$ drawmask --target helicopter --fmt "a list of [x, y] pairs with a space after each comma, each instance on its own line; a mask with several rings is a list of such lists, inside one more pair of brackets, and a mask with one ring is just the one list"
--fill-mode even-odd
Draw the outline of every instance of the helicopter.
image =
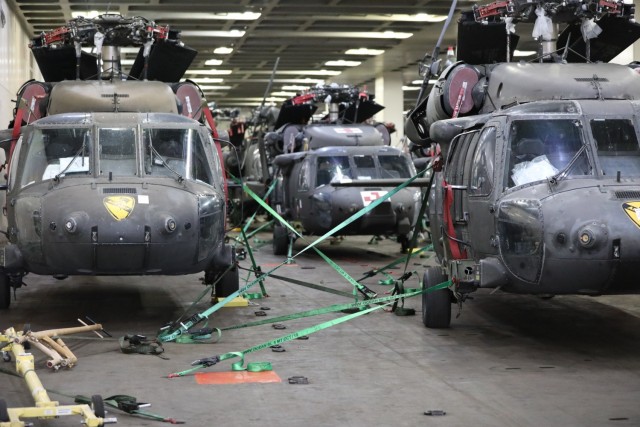
[[[6, 191], [7, 242], [0, 248], [0, 308], [5, 309], [10, 306], [10, 289], [20, 287], [26, 274], [51, 275], [59, 280], [71, 275], [181, 275], [205, 272], [205, 284], [217, 283], [215, 292], [218, 297], [229, 295], [238, 289], [238, 275], [234, 250], [225, 241], [226, 185], [216, 129], [202, 92], [193, 82], [178, 82], [197, 53], [180, 42], [179, 32], [141, 17], [128, 18], [118, 14], [105, 14], [92, 19], [76, 18], [63, 27], [43, 33], [29, 44], [45, 81], [29, 81], [19, 89], [13, 124], [0, 134], [8, 168]], [[137, 59], [127, 75], [120, 67], [120, 46], [140, 47]]]
[[[368, 123], [372, 116], [384, 108], [374, 101], [373, 96], [356, 87], [333, 84], [316, 87], [284, 102], [274, 126], [277, 130], [264, 135], [266, 155], [276, 181], [270, 203], [277, 212], [303, 234], [324, 234], [353, 214], [389, 192], [393, 188], [384, 184], [384, 179], [410, 179], [416, 172], [410, 157], [397, 148], [390, 146], [392, 126], [384, 123]], [[421, 190], [413, 188], [401, 190], [341, 231], [347, 235], [396, 235], [402, 251], [408, 250], [412, 231], [419, 211]], [[284, 256], [297, 237], [279, 223], [273, 226], [273, 253]], [[363, 182], [358, 187], [340, 188], [332, 186], [332, 182], [348, 180]], [[328, 104], [327, 112], [312, 122], [319, 100]]]
[[[422, 322], [429, 328], [449, 328], [452, 303], [461, 304], [476, 290], [486, 288], [547, 298], [563, 294], [596, 295], [611, 294], [634, 294], [640, 291], [635, 271], [640, 259], [640, 147], [639, 142], [640, 78], [634, 66], [607, 63], [640, 37], [640, 27], [633, 18], [634, 7], [621, 2], [586, 1], [530, 3], [513, 1], [492, 3], [463, 12], [458, 23], [458, 61], [442, 71], [426, 96], [421, 96], [407, 118], [407, 133], [412, 141], [439, 154], [428, 200], [428, 213], [438, 265], [425, 270], [422, 283], [425, 290], [450, 280], [450, 286], [422, 294]], [[514, 32], [514, 23], [527, 23], [554, 28], [557, 23], [567, 24], [553, 45], [556, 35], [540, 37], [537, 60], [510, 62], [519, 37]]]

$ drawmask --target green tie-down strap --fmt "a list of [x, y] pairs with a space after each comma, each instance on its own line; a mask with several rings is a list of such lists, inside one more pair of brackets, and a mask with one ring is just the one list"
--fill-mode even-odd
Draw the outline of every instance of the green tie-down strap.
[[[354, 286], [354, 294], [356, 289], [365, 295], [366, 298], [375, 298], [377, 294], [357, 281], [320, 251], [315, 246], [362, 216], [423, 175], [429, 168], [422, 171], [402, 184], [383, 196], [377, 199], [365, 208], [355, 213], [346, 220], [313, 242], [289, 259], [284, 261], [270, 270], [261, 275], [251, 282], [231, 294], [210, 308], [201, 313], [195, 315], [183, 322], [178, 322], [160, 331], [158, 335], [158, 339], [163, 342], [175, 341], [178, 336], [186, 332], [195, 325], [205, 319], [238, 296], [244, 293], [254, 285], [262, 280], [274, 271], [311, 248], [315, 251], [337, 271], [342, 276]], [[243, 184], [244, 191], [248, 194], [287, 228], [300, 237], [302, 237], [291, 225], [251, 190], [247, 186]]]
[[250, 348], [240, 352], [231, 352], [211, 357], [196, 360], [191, 364], [195, 367], [186, 370], [174, 373], [168, 375], [168, 379], [187, 375], [201, 369], [212, 366], [222, 361], [237, 357], [241, 360], [232, 365], [232, 371], [249, 369], [249, 365], [244, 369], [244, 355], [289, 341], [303, 336], [307, 336], [311, 334], [371, 312], [388, 306], [396, 300], [400, 298], [409, 298], [424, 293], [446, 288], [451, 285], [451, 280], [426, 289], [419, 289], [405, 294], [388, 296], [370, 300], [360, 301], [348, 304], [336, 305], [324, 308], [281, 317], [239, 326], [232, 329], [267, 323], [286, 320], [337, 311], [346, 308], [361, 308], [370, 305], [374, 306], [307, 328], [303, 329]]

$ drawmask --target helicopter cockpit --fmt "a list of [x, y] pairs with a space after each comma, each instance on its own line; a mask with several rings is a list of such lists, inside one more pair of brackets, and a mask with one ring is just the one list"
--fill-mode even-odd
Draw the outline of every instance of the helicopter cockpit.
[[63, 128], [53, 117], [27, 129], [16, 146], [14, 158], [19, 160], [18, 167], [12, 168], [12, 178], [9, 185], [14, 182], [20, 188], [51, 179], [56, 181], [63, 177], [152, 177], [172, 177], [180, 181], [189, 180], [215, 186], [212, 173], [220, 168], [208, 144], [213, 145], [206, 133], [202, 132], [192, 123], [177, 123], [174, 116], [172, 121], [154, 122], [153, 126], [136, 122], [115, 124], [109, 121], [101, 121], [72, 124], [67, 117]]
[[393, 178], [400, 178], [407, 179], [411, 178], [413, 172], [411, 164], [406, 158], [401, 156], [381, 155], [358, 155], [349, 156], [345, 155], [321, 156], [317, 158], [317, 168], [316, 187], [345, 179], [362, 180]]

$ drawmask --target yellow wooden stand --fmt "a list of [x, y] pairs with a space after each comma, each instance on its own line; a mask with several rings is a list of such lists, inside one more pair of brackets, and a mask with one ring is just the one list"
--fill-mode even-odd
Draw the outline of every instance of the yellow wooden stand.
[[[92, 325], [88, 327], [72, 328], [41, 332], [37, 337], [28, 338], [31, 332], [25, 334], [16, 332], [13, 328], [6, 329], [0, 336], [0, 350], [11, 352], [16, 362], [16, 371], [24, 379], [35, 402], [35, 407], [7, 408], [8, 416], [8, 421], [0, 419], [0, 427], [25, 427], [25, 422], [20, 419], [28, 418], [53, 419], [61, 416], [76, 415], [82, 416], [84, 424], [89, 427], [98, 427], [110, 422], [115, 422], [115, 419], [98, 418], [89, 405], [85, 404], [73, 405], [61, 405], [56, 401], [51, 400], [35, 371], [34, 356], [26, 351], [22, 343], [28, 340], [44, 351], [51, 358], [48, 362], [48, 366], [54, 367], [66, 360], [66, 366], [72, 366], [77, 360], [60, 339], [52, 340], [53, 336], [90, 330], [102, 329], [100, 325]], [[40, 341], [48, 342], [46, 338], [56, 344], [56, 350], [52, 350]]]

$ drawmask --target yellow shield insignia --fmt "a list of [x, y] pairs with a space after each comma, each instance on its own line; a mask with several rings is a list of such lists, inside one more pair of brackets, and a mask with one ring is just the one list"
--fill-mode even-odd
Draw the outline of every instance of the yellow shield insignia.
[[135, 206], [135, 198], [130, 196], [108, 196], [103, 199], [103, 202], [107, 210], [113, 217], [116, 221], [120, 221], [125, 219], [130, 216]]
[[627, 202], [623, 203], [623, 208], [625, 212], [634, 223], [640, 228], [640, 201], [635, 201], [633, 202]]

